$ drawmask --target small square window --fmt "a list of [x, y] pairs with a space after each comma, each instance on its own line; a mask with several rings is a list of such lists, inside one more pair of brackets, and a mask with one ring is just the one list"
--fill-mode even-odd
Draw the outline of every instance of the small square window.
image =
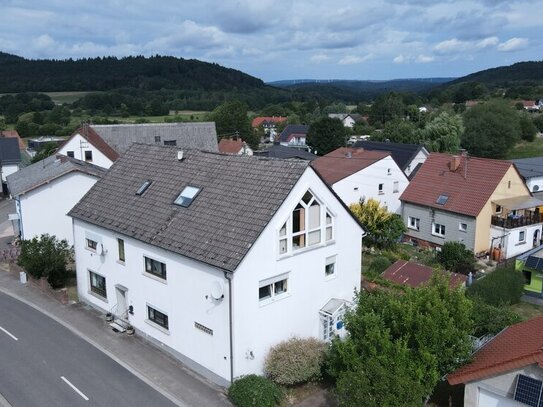
[[495, 212], [497, 214], [501, 214], [502, 212], [502, 207], [500, 205], [496, 205]]
[[408, 227], [411, 229], [418, 230], [416, 231], [420, 230], [420, 220], [419, 218], [411, 217], [412, 216], [408, 217]]
[[93, 160], [93, 154], [91, 150], [86, 150], [85, 153], [85, 161], [88, 162], [92, 162]]
[[526, 241], [526, 232], [524, 231], [519, 231], [519, 242], [522, 243]]
[[335, 275], [336, 267], [336, 256], [333, 256], [326, 258], [325, 269], [325, 276], [328, 277]]
[[91, 250], [96, 251], [97, 247], [97, 242], [91, 239], [87, 238], [86, 241], [86, 247]]
[[160, 143], [161, 141], [161, 136], [155, 136], [154, 138], [156, 143]]
[[433, 227], [432, 234], [433, 234], [440, 237], [444, 237], [445, 235], [445, 229], [446, 231], [445, 225], [440, 224], [436, 223], [433, 223]]
[[459, 230], [465, 232], [467, 231], [468, 225], [465, 223], [460, 222], [459, 225]]
[[149, 306], [147, 306], [148, 313], [148, 317], [149, 321], [150, 321], [162, 327], [162, 328], [169, 329], [169, 326], [168, 315], [153, 308]]
[[67, 151], [66, 155], [71, 158], [74, 158], [74, 151]]
[[150, 274], [154, 275], [161, 278], [165, 280], [166, 278], [166, 264], [150, 258], [144, 256], [145, 264], [145, 271]]
[[186, 186], [181, 193], [176, 199], [174, 202], [177, 205], [184, 207], [188, 207], [196, 197], [199, 193], [201, 190], [200, 188], [192, 186]]
[[381, 183], [378, 186], [378, 193], [380, 194], [384, 194], [384, 185], [385, 184]]

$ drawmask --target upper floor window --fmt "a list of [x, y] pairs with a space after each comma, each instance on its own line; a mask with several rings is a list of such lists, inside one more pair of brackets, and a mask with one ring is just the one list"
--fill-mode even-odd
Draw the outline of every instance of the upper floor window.
[[97, 247], [97, 242], [91, 239], [87, 238], [86, 239], [86, 247], [89, 249], [96, 251]]
[[67, 151], [66, 154], [68, 157], [73, 158], [74, 158], [74, 151]]
[[445, 235], [445, 229], [446, 231], [445, 225], [436, 223], [433, 223], [432, 226], [432, 234], [437, 236], [444, 237]]
[[84, 154], [85, 156], [85, 161], [90, 162], [94, 161], [93, 160], [93, 155], [91, 150], [86, 150]]
[[398, 193], [399, 191], [399, 181], [394, 181], [393, 186], [393, 193]]
[[164, 140], [164, 145], [171, 146], [176, 146], [177, 144], [177, 140]]
[[166, 264], [150, 258], [146, 257], [144, 257], [145, 261], [145, 271], [150, 274], [157, 276], [163, 279], [166, 279]]
[[408, 219], [408, 226], [410, 229], [419, 230], [420, 228], [420, 219], [418, 218], [413, 217], [409, 216]]
[[382, 183], [381, 182], [378, 186], [378, 194], [384, 194], [384, 184]]
[[283, 275], [275, 278], [264, 281], [259, 283], [259, 301], [263, 301], [282, 296], [288, 292], [288, 276]]
[[292, 212], [290, 217], [282, 226], [279, 231], [279, 254], [284, 254], [290, 251], [294, 251], [313, 246], [329, 241], [333, 239], [333, 218], [329, 211], [316, 199], [310, 191], [307, 191]]
[[125, 262], [125, 253], [124, 240], [119, 238], [117, 239], [118, 245], [118, 257], [119, 261], [124, 262]]

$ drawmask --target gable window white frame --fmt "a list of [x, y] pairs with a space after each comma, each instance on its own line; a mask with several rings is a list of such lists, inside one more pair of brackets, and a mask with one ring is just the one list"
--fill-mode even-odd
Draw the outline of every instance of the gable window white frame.
[[74, 158], [75, 158], [75, 155], [73, 150], [68, 151], [66, 153], [67, 157]]
[[92, 251], [96, 252], [97, 248], [98, 242], [92, 239], [88, 238], [86, 238], [86, 248]]
[[519, 244], [527, 243], [526, 242], [526, 230], [521, 230], [520, 232], [519, 230], [518, 238]]
[[440, 237], [445, 237], [446, 229], [445, 225], [433, 222], [432, 225], [432, 235]]
[[93, 160], [93, 154], [92, 150], [85, 150], [84, 153], [84, 157], [86, 162], [92, 162]]
[[107, 298], [106, 279], [105, 277], [94, 272], [88, 269], [89, 279], [89, 283], [90, 293], [99, 298], [107, 302]]
[[467, 223], [461, 222], [459, 224], [459, 231], [466, 232], [468, 227]]
[[378, 185], [378, 194], [380, 195], [384, 194], [384, 185], [385, 184], [381, 183], [379, 184]]
[[315, 247], [332, 242], [334, 238], [334, 214], [318, 199], [314, 195], [310, 190], [307, 190], [291, 213], [288, 219], [283, 223], [278, 232], [278, 255], [284, 255], [300, 251], [303, 249]]
[[408, 228], [411, 229], [419, 231], [420, 229], [420, 219], [418, 218], [409, 216], [408, 219]]
[[287, 273], [272, 278], [260, 281], [259, 284], [258, 296], [260, 304], [266, 304], [285, 297], [289, 296], [289, 286], [288, 281], [289, 277]]
[[393, 184], [393, 193], [398, 193], [399, 191], [399, 181], [394, 181]]

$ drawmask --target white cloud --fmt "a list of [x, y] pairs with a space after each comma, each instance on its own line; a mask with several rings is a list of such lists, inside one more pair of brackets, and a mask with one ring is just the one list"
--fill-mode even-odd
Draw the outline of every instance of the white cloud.
[[422, 54], [421, 54], [417, 56], [416, 61], [416, 62], [421, 63], [428, 63], [433, 62], [435, 58], [433, 56], [429, 56]]
[[404, 54], [399, 54], [401, 55], [396, 56], [393, 60], [394, 63], [399, 64], [407, 63], [408, 62], [408, 58], [403, 55]]
[[499, 51], [504, 52], [511, 52], [524, 49], [528, 47], [529, 43], [529, 40], [525, 38], [512, 38], [500, 44], [497, 47]]
[[357, 64], [364, 62], [374, 57], [373, 56], [372, 54], [368, 54], [364, 56], [350, 55], [348, 55], [342, 58], [338, 61], [338, 64], [342, 65], [346, 65]]
[[477, 48], [479, 48], [481, 49], [496, 46], [499, 42], [499, 41], [498, 37], [494, 36], [490, 37], [488, 37], [484, 39], [477, 42], [476, 44]]
[[434, 46], [434, 51], [435, 51], [441, 54], [448, 54], [460, 52], [465, 50], [469, 48], [469, 42], [461, 41], [456, 38], [453, 38], [448, 40], [443, 41]]
[[312, 56], [311, 55], [310, 61], [318, 64], [326, 61], [330, 59], [326, 54], [325, 54], [319, 53], [321, 54], [316, 54]]

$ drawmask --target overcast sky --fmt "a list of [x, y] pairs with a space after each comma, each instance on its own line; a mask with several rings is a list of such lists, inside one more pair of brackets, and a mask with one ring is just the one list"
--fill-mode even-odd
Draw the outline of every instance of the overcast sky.
[[543, 59], [543, 0], [518, 1], [506, 0], [345, 0], [336, 2], [320, 0], [154, 0], [0, 0], [0, 50], [30, 58], [74, 58], [109, 55], [170, 55], [207, 61], [238, 69], [267, 81], [305, 78], [328, 79], [381, 79], [461, 76], [483, 69], [510, 64], [521, 61]]

